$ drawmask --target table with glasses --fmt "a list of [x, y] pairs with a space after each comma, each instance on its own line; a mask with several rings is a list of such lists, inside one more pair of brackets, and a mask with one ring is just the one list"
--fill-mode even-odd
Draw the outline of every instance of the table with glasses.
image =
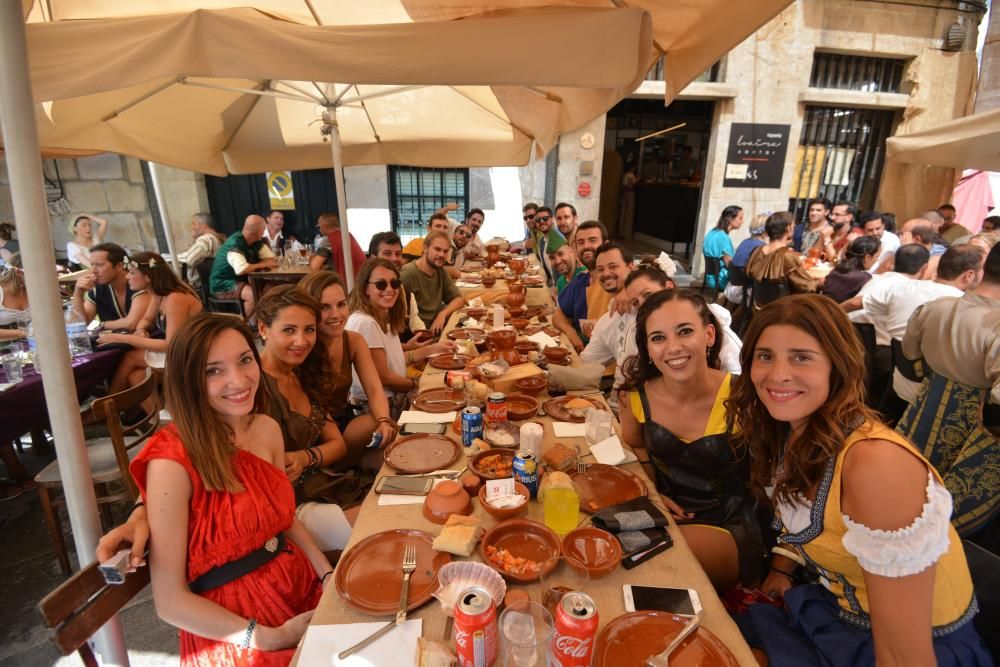
[[296, 284], [311, 271], [308, 265], [295, 264], [290, 266], [280, 266], [273, 269], [251, 272], [248, 276], [248, 280], [254, 295], [255, 302], [259, 301], [268, 289], [278, 284]]
[[[626, 584], [690, 588], [698, 591], [703, 607], [701, 625], [713, 634], [732, 654], [740, 665], [757, 665], [745, 642], [669, 514], [664, 511], [669, 520], [669, 532], [674, 542], [672, 547], [630, 570], [618, 567], [602, 578], [584, 584], [584, 591], [595, 600], [600, 618], [600, 631], [606, 624], [625, 613], [622, 585]], [[431, 522], [422, 514], [422, 504], [379, 506], [377, 495], [372, 491], [364, 500], [349, 543], [338, 565], [338, 573], [350, 556], [350, 550], [364, 540], [382, 532], [397, 529], [419, 530], [436, 536], [443, 528]], [[381, 622], [390, 620], [394, 611], [376, 616], [359, 611], [343, 600], [338, 592], [335, 573], [335, 583], [327, 587], [311, 622], [313, 626], [337, 624]], [[409, 614], [408, 618], [422, 618], [422, 635], [426, 638], [442, 641], [454, 649], [452, 627], [436, 598], [432, 599]], [[532, 418], [544, 428], [542, 448], [546, 451], [557, 442], [586, 451], [585, 438], [556, 438], [551, 416]], [[654, 483], [645, 473], [640, 463], [634, 462], [620, 466], [641, 480], [655, 503], [660, 505]], [[444, 386], [444, 373], [429, 368], [421, 378], [420, 391]], [[529, 584], [508, 583], [508, 590], [522, 589], [536, 602], [541, 602], [542, 586], [537, 582]], [[473, 498], [473, 513], [487, 530], [498, 524], [480, 505], [478, 499]], [[544, 515], [541, 503], [532, 500], [520, 517], [543, 522]], [[463, 452], [449, 468], [456, 470], [464, 469], [468, 465]], [[568, 392], [586, 395], [606, 406], [602, 395], [592, 392]], [[461, 440], [449, 424], [445, 434], [460, 445]], [[453, 561], [481, 560], [478, 550], [468, 559], [452, 556]], [[449, 321], [448, 329], [454, 328], [462, 315], [457, 312]], [[383, 465], [380, 476], [397, 474], [389, 465]], [[589, 516], [582, 513], [578, 516], [580, 526], [589, 523]], [[544, 392], [537, 397], [540, 403], [549, 398]], [[613, 429], [618, 432], [620, 427], [612, 416]], [[562, 337], [563, 346], [567, 346], [566, 338]]]

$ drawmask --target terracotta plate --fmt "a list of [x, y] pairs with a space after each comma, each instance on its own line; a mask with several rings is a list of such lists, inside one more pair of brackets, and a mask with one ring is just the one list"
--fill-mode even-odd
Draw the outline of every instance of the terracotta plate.
[[415, 409], [426, 412], [439, 414], [463, 409], [466, 405], [464, 392], [446, 387], [440, 387], [420, 392], [414, 400], [413, 405]]
[[571, 414], [569, 410], [565, 407], [567, 402], [575, 398], [581, 398], [593, 404], [593, 406], [599, 409], [606, 410], [602, 402], [594, 398], [585, 396], [573, 396], [567, 395], [547, 400], [543, 405], [545, 412], [550, 416], [559, 421], [564, 421], [578, 423], [583, 423], [586, 417], [577, 417]]
[[[555, 533], [542, 523], [523, 519], [511, 519], [497, 524], [484, 535], [479, 547], [480, 555], [485, 563], [492, 567], [509, 580], [520, 582], [530, 582], [538, 579], [539, 574], [548, 574], [548, 572], [536, 572], [514, 573], [502, 569], [490, 561], [487, 555], [487, 547], [492, 547], [505, 550], [515, 557], [536, 561], [540, 567], [547, 561], [560, 553], [561, 545], [559, 539]], [[549, 571], [557, 564], [553, 561], [548, 567]]]
[[456, 461], [461, 452], [461, 445], [450, 439], [441, 435], [415, 434], [395, 440], [384, 452], [384, 460], [391, 467], [404, 474], [421, 474], [446, 468]]
[[401, 563], [405, 546], [412, 543], [416, 548], [417, 568], [411, 575], [408, 597], [408, 610], [412, 611], [429, 600], [438, 586], [437, 571], [452, 560], [452, 555], [432, 550], [433, 536], [423, 531], [399, 529], [374, 534], [355, 545], [342, 556], [336, 570], [335, 579], [336, 590], [347, 603], [362, 612], [378, 615], [395, 613], [399, 602], [402, 585]]
[[602, 464], [591, 464], [585, 473], [569, 472], [580, 493], [580, 510], [592, 514], [605, 508], [649, 494], [643, 481], [635, 475], [618, 467]]
[[[684, 626], [687, 619], [662, 611], [640, 611], [623, 615], [611, 621], [597, 637], [592, 661], [595, 667], [644, 667], [646, 659], [663, 651]], [[671, 653], [669, 661], [671, 667], [735, 667], [738, 663], [735, 658], [720, 640], [704, 627], [700, 627]]]
[[542, 330], [548, 335], [557, 339], [558, 340], [562, 333], [556, 328], [552, 326], [545, 326]]
[[521, 278], [521, 282], [526, 285], [531, 286], [539, 286], [544, 283], [544, 279], [539, 276], [526, 276]]
[[471, 359], [471, 356], [460, 354], [440, 354], [430, 357], [429, 363], [432, 367], [443, 370], [456, 370], [464, 368]]
[[471, 339], [476, 340], [485, 339], [486, 333], [483, 329], [475, 328], [462, 328], [460, 329], [454, 329], [447, 334], [447, 338], [454, 341]]
[[471, 274], [463, 274], [459, 279], [460, 281], [470, 283], [477, 284], [481, 284], [482, 280], [482, 276]]

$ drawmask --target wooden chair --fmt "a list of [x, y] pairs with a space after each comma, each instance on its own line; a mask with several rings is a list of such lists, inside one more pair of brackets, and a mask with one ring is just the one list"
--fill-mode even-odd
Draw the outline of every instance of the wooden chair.
[[216, 298], [212, 293], [210, 289], [210, 278], [214, 258], [206, 258], [199, 263], [196, 268], [201, 282], [202, 300], [207, 311], [229, 313], [239, 315], [245, 319], [245, 313], [242, 299], [238, 298], [234, 299], [224, 299]]
[[37, 606], [47, 627], [53, 630], [52, 638], [62, 655], [68, 655], [76, 650], [86, 667], [95, 667], [99, 664], [87, 640], [113, 617], [139, 592], [150, 582], [149, 567], [139, 568], [136, 572], [127, 574], [124, 583], [120, 585], [107, 585], [95, 562], [84, 568], [40, 601]]
[[[138, 496], [138, 490], [128, 468], [131, 461], [140, 450], [140, 445], [159, 428], [159, 409], [130, 426], [123, 426], [121, 416], [137, 409], [142, 402], [155, 395], [156, 380], [152, 373], [147, 373], [146, 378], [138, 386], [98, 399], [80, 414], [85, 426], [105, 422], [109, 437], [90, 440], [87, 444], [88, 459], [98, 504], [106, 522], [110, 523], [109, 504], [123, 500], [134, 501]], [[44, 516], [50, 532], [58, 561], [64, 573], [69, 574], [71, 570], [66, 546], [58, 513], [58, 506], [65, 503], [59, 492], [63, 485], [58, 461], [54, 461], [37, 474], [35, 478]], [[108, 488], [114, 482], [124, 487], [116, 491]]]

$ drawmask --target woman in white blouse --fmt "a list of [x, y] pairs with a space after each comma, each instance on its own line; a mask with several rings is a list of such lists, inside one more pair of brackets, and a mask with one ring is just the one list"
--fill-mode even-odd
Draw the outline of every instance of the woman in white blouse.
[[[70, 226], [70, 231], [74, 237], [67, 245], [67, 259], [73, 269], [87, 268], [91, 267], [89, 252], [90, 247], [102, 243], [108, 222], [101, 218], [88, 214], [84, 214], [77, 217]], [[96, 223], [97, 229], [93, 229]]]
[[[455, 344], [448, 341], [423, 346], [405, 353], [399, 337], [405, 326], [406, 304], [400, 299], [401, 285], [398, 268], [388, 260], [372, 257], [362, 267], [350, 296], [350, 315], [345, 328], [361, 335], [367, 343], [390, 405], [393, 418], [397, 417], [405, 406], [406, 394], [417, 388], [417, 380], [407, 376], [407, 365], [416, 363], [434, 354], [454, 352]], [[351, 401], [362, 406], [367, 400], [362, 384], [355, 369], [351, 391]]]
[[[730, 441], [738, 451], [748, 451], [752, 462], [751, 485], [758, 497], [774, 505], [779, 538], [762, 590], [784, 601], [784, 609], [756, 603], [736, 619], [752, 647], [765, 652], [770, 665], [989, 665], [992, 661], [970, 622], [977, 610], [962, 544], [950, 523], [952, 500], [940, 477], [907, 439], [883, 424], [864, 404], [864, 354], [862, 344], [842, 310], [829, 298], [816, 295], [796, 295], [779, 299], [756, 313], [742, 343], [743, 375], [735, 381], [728, 405], [728, 423], [742, 426]], [[800, 567], [819, 573], [819, 583], [795, 585]]]

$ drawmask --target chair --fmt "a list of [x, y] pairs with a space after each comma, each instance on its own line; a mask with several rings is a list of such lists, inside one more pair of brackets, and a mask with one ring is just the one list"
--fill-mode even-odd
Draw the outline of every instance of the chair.
[[921, 360], [911, 360], [906, 357], [902, 349], [902, 342], [898, 339], [893, 338], [891, 341], [891, 356], [894, 369], [899, 370], [903, 377], [913, 382], [920, 382], [924, 379], [923, 372], [923, 364]]
[[207, 258], [198, 263], [196, 268], [201, 284], [202, 296], [202, 300], [205, 305], [206, 309], [212, 312], [219, 312], [237, 314], [244, 318], [246, 317], [242, 299], [238, 298], [234, 299], [221, 299], [214, 296], [210, 290], [210, 277], [214, 258]]
[[752, 284], [752, 293], [751, 302], [754, 310], [758, 310], [764, 306], [786, 296], [790, 293], [789, 287], [786, 279], [783, 278], [779, 280], [761, 279], [753, 279]]
[[1000, 626], [1000, 557], [968, 540], [963, 540], [963, 544], [976, 598], [979, 606], [979, 612], [973, 620], [974, 626], [995, 660], [1000, 659], [1000, 634], [996, 631]]
[[91, 563], [42, 599], [37, 606], [46, 626], [54, 630], [53, 640], [63, 656], [77, 651], [85, 667], [97, 667], [98, 663], [87, 641], [96, 632], [104, 625], [150, 582], [149, 567], [144, 567], [127, 575], [122, 585], [107, 585], [96, 563]]
[[[110, 522], [109, 504], [123, 500], [133, 501], [140, 495], [128, 469], [130, 462], [141, 449], [140, 445], [159, 428], [159, 409], [129, 426], [123, 426], [121, 417], [139, 408], [143, 401], [155, 395], [156, 379], [152, 373], [147, 373], [146, 378], [138, 385], [115, 394], [98, 399], [80, 414], [85, 426], [105, 422], [109, 437], [90, 440], [87, 444], [87, 454], [98, 504], [106, 521]], [[58, 561], [64, 573], [69, 574], [71, 570], [66, 546], [58, 513], [58, 506], [64, 504], [64, 499], [55, 496], [63, 484], [58, 461], [53, 461], [35, 476], [43, 513], [50, 532]], [[112, 492], [107, 486], [113, 483], [120, 483], [125, 488]]]
[[[716, 298], [721, 290], [720, 285], [720, 277], [722, 270], [722, 262], [721, 258], [705, 256], [704, 255], [705, 267], [705, 274], [702, 287], [702, 294], [707, 287], [712, 290]], [[710, 276], [714, 277], [714, 286], [709, 288], [708, 279]]]

